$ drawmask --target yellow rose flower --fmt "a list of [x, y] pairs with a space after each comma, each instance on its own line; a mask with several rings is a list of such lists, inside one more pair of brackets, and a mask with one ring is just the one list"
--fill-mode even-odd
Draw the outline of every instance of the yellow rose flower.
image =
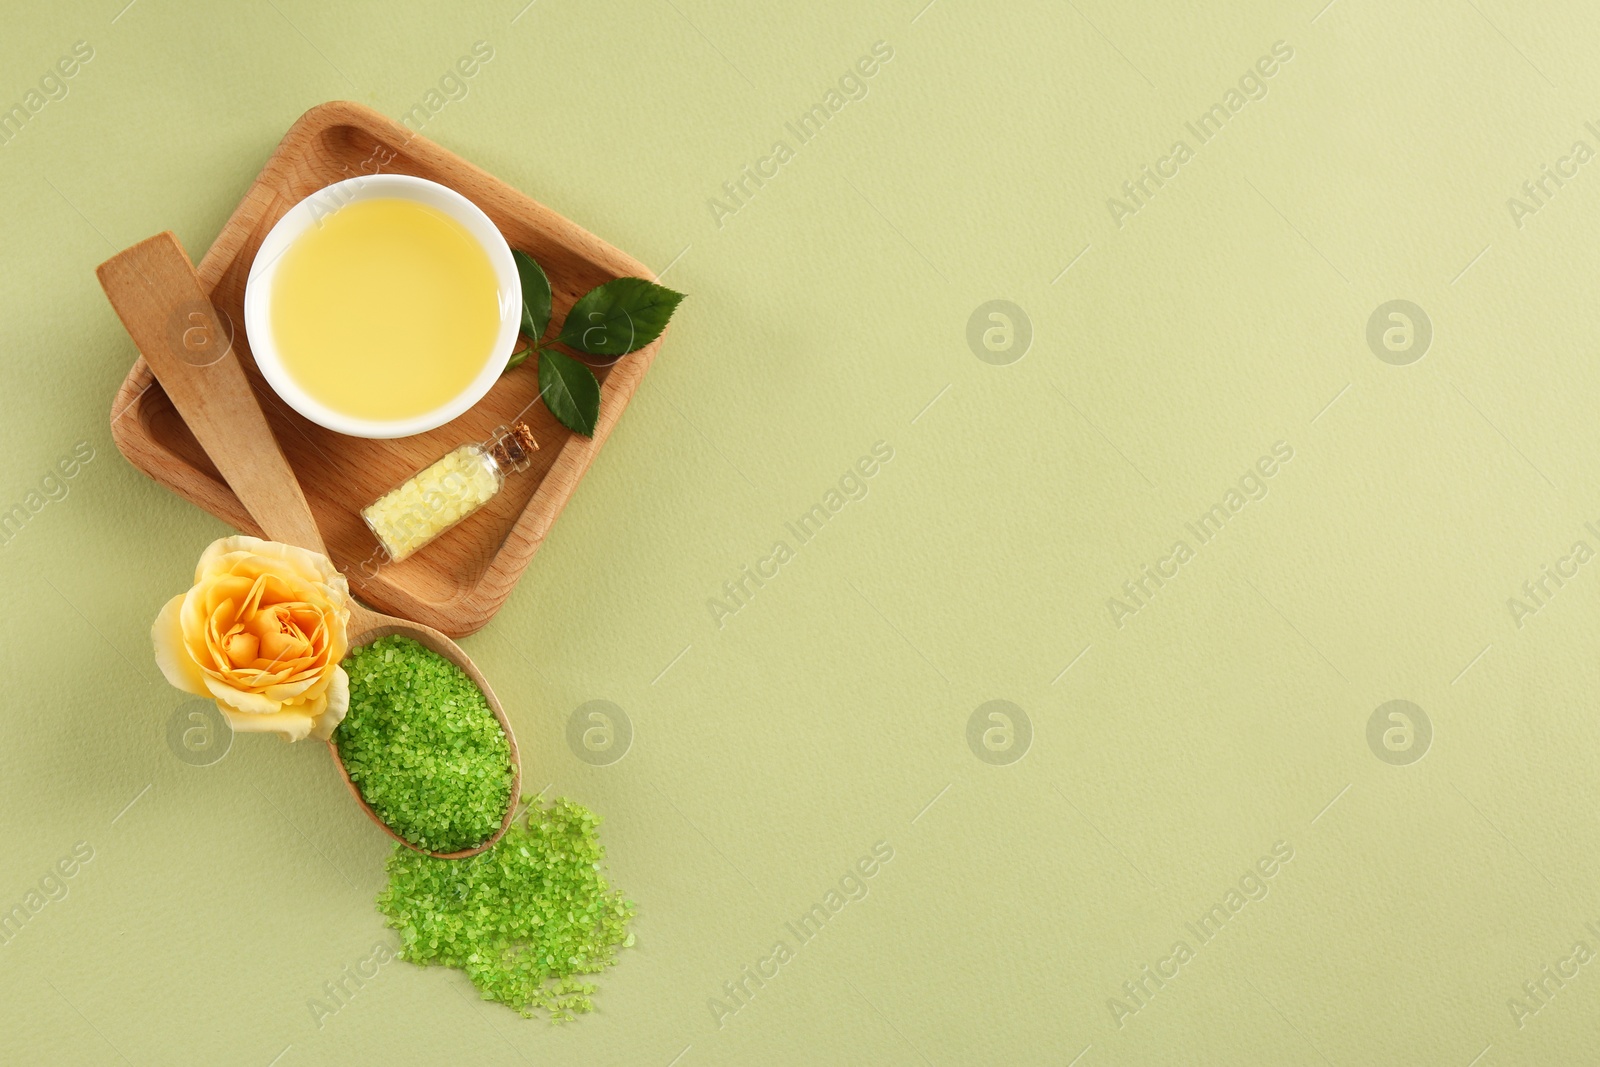
[[350, 599], [347, 582], [326, 556], [289, 545], [246, 536], [218, 539], [205, 550], [197, 566], [193, 588], [167, 602], [153, 625], [152, 635], [157, 663], [170, 684], [184, 691], [213, 698], [236, 732], [281, 732], [294, 742], [311, 735], [327, 740], [348, 708], [348, 679], [340, 664], [346, 653]]

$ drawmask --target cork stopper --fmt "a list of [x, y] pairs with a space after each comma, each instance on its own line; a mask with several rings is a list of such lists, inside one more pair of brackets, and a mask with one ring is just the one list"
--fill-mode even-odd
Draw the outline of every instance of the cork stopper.
[[489, 454], [503, 471], [522, 472], [530, 464], [532, 455], [539, 447], [527, 423], [519, 421], [509, 428], [499, 426], [489, 439], [488, 448]]

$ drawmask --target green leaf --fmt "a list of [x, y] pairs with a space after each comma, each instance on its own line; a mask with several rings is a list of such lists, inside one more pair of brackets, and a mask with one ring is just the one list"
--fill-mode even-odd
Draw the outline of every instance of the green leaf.
[[535, 350], [531, 345], [513, 353], [509, 358], [503, 373], [507, 372], [519, 366], [524, 362], [534, 353]]
[[522, 294], [521, 331], [537, 343], [547, 328], [551, 315], [551, 286], [542, 268], [526, 253], [514, 250], [512, 254], [517, 267]]
[[592, 354], [618, 356], [634, 351], [657, 339], [684, 295], [641, 278], [622, 277], [599, 286], [580, 298], [567, 315], [558, 340], [571, 348]]
[[541, 396], [552, 414], [565, 426], [585, 436], [592, 437], [597, 424], [600, 402], [599, 383], [590, 369], [573, 358], [547, 348], [539, 353], [539, 379]]

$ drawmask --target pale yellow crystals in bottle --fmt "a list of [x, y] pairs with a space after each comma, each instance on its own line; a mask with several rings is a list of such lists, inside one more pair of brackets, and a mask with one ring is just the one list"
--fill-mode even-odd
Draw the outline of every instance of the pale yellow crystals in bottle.
[[527, 469], [538, 446], [527, 424], [519, 422], [510, 427], [497, 427], [485, 442], [464, 444], [396, 486], [360, 512], [392, 563], [403, 560], [484, 505], [502, 489], [507, 475]]

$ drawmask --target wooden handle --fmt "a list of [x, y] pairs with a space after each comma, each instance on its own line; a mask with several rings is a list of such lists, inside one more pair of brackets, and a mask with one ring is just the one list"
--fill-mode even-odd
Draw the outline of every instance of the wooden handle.
[[97, 267], [97, 275], [111, 303], [169, 398], [234, 493], [270, 538], [325, 553], [325, 546], [301, 487], [272, 432], [235, 352], [187, 255], [170, 230], [129, 248]]

